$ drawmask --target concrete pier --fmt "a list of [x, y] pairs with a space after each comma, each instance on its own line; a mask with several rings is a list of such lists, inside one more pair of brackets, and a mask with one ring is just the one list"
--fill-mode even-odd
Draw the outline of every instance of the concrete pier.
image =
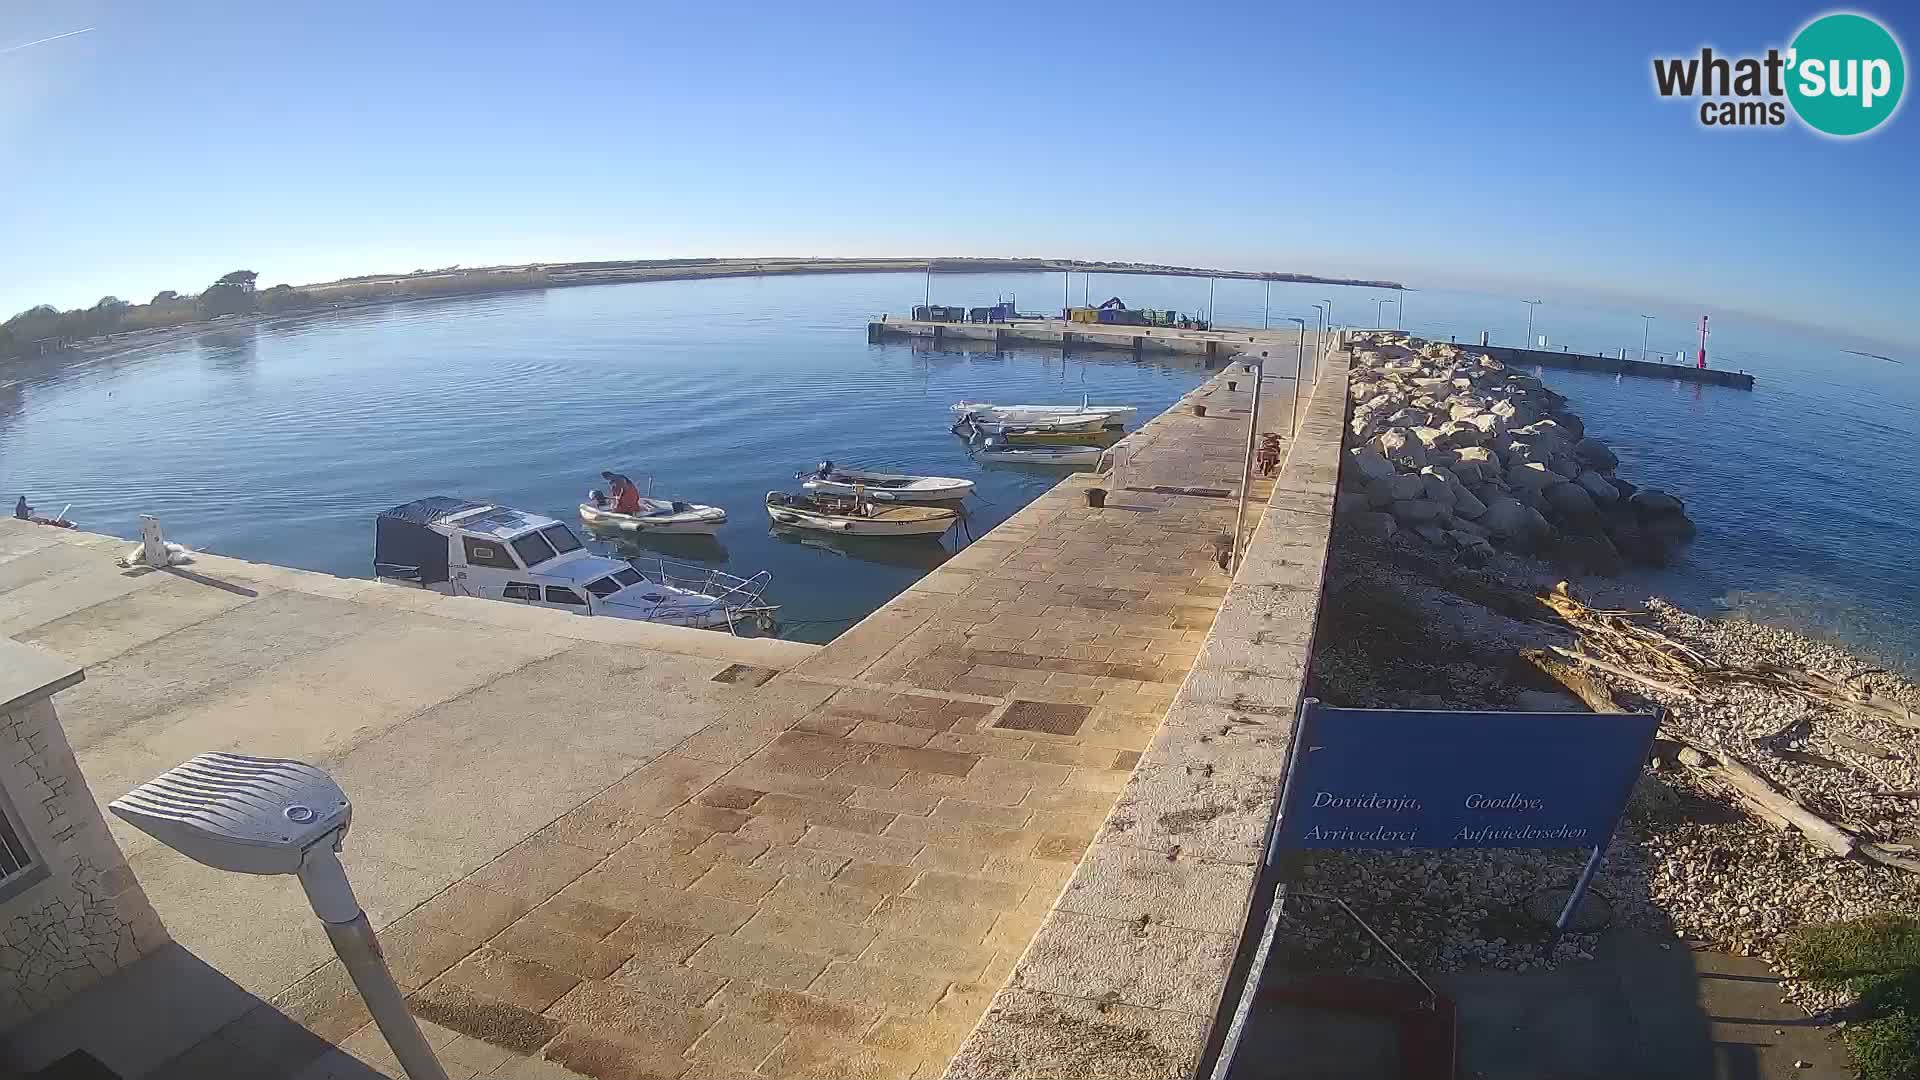
[[1479, 350], [1506, 364], [1582, 371], [1713, 385], [1752, 390], [1755, 382], [1754, 375], [1739, 371], [1669, 364], [1587, 354], [1497, 346], [1466, 345], [1462, 347]]
[[[1301, 343], [1296, 328], [1272, 329], [1222, 328], [1203, 330], [1069, 322], [1055, 319], [1014, 321], [1003, 323], [954, 323], [885, 319], [867, 324], [869, 340], [877, 342], [891, 338], [917, 338], [940, 344], [951, 342], [986, 342], [997, 348], [1015, 344], [1057, 347], [1065, 351], [1092, 349], [1194, 353], [1222, 362], [1241, 352], [1266, 350], [1278, 358]], [[1308, 333], [1305, 348], [1314, 348], [1315, 334]]]
[[[1245, 596], [1217, 561], [1238, 512], [1253, 377], [1237, 368], [1204, 384], [1114, 448], [1106, 472], [1069, 477], [830, 644], [817, 648], [595, 619], [212, 558], [173, 571], [120, 572], [110, 561], [128, 542], [0, 521], [0, 632], [70, 656], [90, 670], [59, 702], [94, 796], [101, 800], [201, 749], [232, 749], [313, 760], [332, 770], [358, 806], [345, 857], [414, 1008], [454, 1077], [667, 1077], [1183, 1076], [1199, 1058], [1247, 907], [1248, 849], [1298, 682], [1243, 656], [1257, 642], [1288, 673], [1303, 668], [1319, 587], [1313, 535], [1330, 519], [1333, 481], [1320, 444], [1339, 437], [1324, 381], [1299, 430], [1317, 449], [1248, 491], [1254, 539], [1240, 576], [1265, 575]], [[91, 1027], [96, 1052], [130, 1063], [136, 1043], [169, 1048], [153, 1075], [351, 1077], [399, 1073], [291, 881], [217, 875], [124, 830], [117, 835], [163, 921], [216, 989], [168, 1012], [165, 1030]], [[129, 1017], [178, 974], [141, 977], [137, 968], [70, 1001], [65, 1015], [10, 1040], [43, 1056], [95, 1016]], [[1197, 780], [1209, 729], [1257, 698], [1277, 719], [1246, 727], [1248, 758]], [[1295, 414], [1288, 333], [1275, 336], [1259, 428], [1285, 436]], [[1224, 603], [1235, 614], [1228, 641], [1211, 632]]]

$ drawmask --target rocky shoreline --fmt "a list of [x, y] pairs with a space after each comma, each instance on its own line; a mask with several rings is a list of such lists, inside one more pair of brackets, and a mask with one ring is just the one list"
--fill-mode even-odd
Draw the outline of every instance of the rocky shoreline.
[[[1551, 711], [1586, 707], [1520, 655], [1523, 651], [1573, 643], [1571, 629], [1535, 598], [1564, 578], [1701, 654], [1727, 664], [1768, 664], [1814, 672], [1863, 687], [1920, 714], [1920, 687], [1822, 641], [1742, 619], [1701, 617], [1613, 582], [1578, 577], [1615, 572], [1624, 561], [1663, 562], [1693, 534], [1679, 498], [1637, 487], [1614, 474], [1618, 459], [1586, 431], [1566, 400], [1533, 378], [1455, 346], [1380, 336], [1359, 346], [1348, 447], [1309, 693], [1336, 706]], [[1755, 818], [1710, 779], [1669, 759], [1651, 763], [1596, 885], [1620, 924], [1776, 963], [1786, 935], [1800, 926], [1876, 912], [1920, 910], [1920, 875], [1832, 855], [1799, 834]], [[1673, 695], [1599, 673], [1626, 708], [1667, 707], [1664, 733], [1753, 763], [1794, 800], [1856, 835], [1899, 850], [1919, 846], [1920, 731], [1755, 685]], [[1542, 887], [1565, 884], [1580, 861], [1570, 853], [1493, 850], [1314, 856], [1304, 868], [1316, 890], [1348, 897], [1422, 971], [1523, 970], [1584, 959], [1599, 937], [1570, 934], [1550, 957], [1526, 901]], [[1322, 967], [1382, 972], [1381, 957], [1364, 936], [1332, 919], [1294, 928], [1302, 958]], [[1793, 998], [1812, 1012], [1836, 1002], [1790, 982]]]
[[1619, 460], [1602, 441], [1586, 436], [1585, 425], [1542, 380], [1458, 345], [1377, 334], [1358, 345], [1351, 384], [1350, 454], [1337, 509], [1351, 527], [1381, 539], [1405, 529], [1432, 546], [1457, 550], [1472, 566], [1486, 562], [1496, 548], [1542, 552], [1555, 560], [1602, 574], [1617, 573], [1627, 561], [1645, 565], [1667, 565], [1674, 546], [1692, 538], [1695, 529], [1679, 498], [1656, 489], [1643, 489], [1615, 474]]

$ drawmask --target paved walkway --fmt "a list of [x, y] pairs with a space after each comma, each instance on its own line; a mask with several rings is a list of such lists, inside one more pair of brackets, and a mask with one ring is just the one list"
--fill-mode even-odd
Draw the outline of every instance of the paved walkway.
[[[1141, 757], [1203, 640], [1228, 581], [1215, 562], [1216, 538], [1232, 527], [1245, 434], [1244, 397], [1220, 389], [1205, 420], [1178, 406], [1130, 438], [1131, 462], [1104, 510], [1086, 507], [1087, 476], [1070, 478], [821, 651], [759, 688], [671, 751], [626, 776], [392, 926], [385, 937], [415, 1005], [455, 1076], [898, 1078], [939, 1076], [1010, 973]], [[181, 1064], [179, 1076], [275, 1052], [257, 1035], [292, 1018], [341, 1047], [305, 1068], [307, 1078], [398, 1070], [332, 963]]]
[[[93, 796], [102, 803], [198, 752], [228, 750], [309, 760], [329, 770], [354, 799], [356, 814], [345, 857], [362, 902], [378, 928], [388, 925], [718, 717], [750, 691], [744, 683], [713, 681], [738, 663], [754, 664], [760, 678], [818, 652], [813, 646], [570, 615], [207, 556], [170, 571], [122, 570], [113, 561], [134, 545], [124, 540], [0, 519], [0, 633], [83, 664], [86, 681], [55, 696], [55, 706]], [[170, 935], [184, 947], [155, 964], [197, 987], [141, 999], [133, 1021], [47, 1018], [46, 1031], [8, 1033], [7, 1048], [79, 1037], [107, 1041], [116, 1069], [133, 1076], [265, 998], [279, 995], [333, 954], [295, 881], [224, 874], [198, 865], [109, 816], [116, 839]]]

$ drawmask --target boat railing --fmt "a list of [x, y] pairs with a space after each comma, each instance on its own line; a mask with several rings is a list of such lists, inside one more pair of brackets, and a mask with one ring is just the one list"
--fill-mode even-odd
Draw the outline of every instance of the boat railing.
[[655, 557], [635, 556], [625, 560], [635, 569], [649, 578], [675, 588], [713, 597], [714, 603], [690, 611], [686, 617], [691, 620], [717, 609], [727, 610], [731, 618], [775, 610], [761, 601], [772, 580], [771, 571], [763, 571], [744, 578], [709, 567]]

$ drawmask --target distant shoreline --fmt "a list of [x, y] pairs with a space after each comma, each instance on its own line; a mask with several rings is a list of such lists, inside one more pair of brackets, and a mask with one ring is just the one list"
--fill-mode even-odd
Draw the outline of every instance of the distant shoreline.
[[[316, 306], [198, 321], [121, 335], [111, 339], [77, 346], [40, 358], [43, 369], [110, 359], [171, 344], [185, 337], [255, 325], [277, 319], [333, 315], [425, 299], [482, 296], [594, 285], [745, 277], [873, 273], [931, 272], [942, 275], [1003, 273], [1070, 272], [1149, 276], [1199, 277], [1350, 286], [1399, 290], [1407, 288], [1399, 282], [1265, 271], [1235, 270], [1142, 263], [1046, 259], [946, 258], [920, 259], [788, 258], [753, 259], [685, 259], [590, 261], [462, 268], [407, 274], [363, 276], [294, 287], [322, 301]], [[419, 291], [366, 295], [384, 287]], [[327, 294], [351, 293], [351, 300], [327, 301]], [[0, 373], [17, 377], [17, 372], [0, 366]]]

